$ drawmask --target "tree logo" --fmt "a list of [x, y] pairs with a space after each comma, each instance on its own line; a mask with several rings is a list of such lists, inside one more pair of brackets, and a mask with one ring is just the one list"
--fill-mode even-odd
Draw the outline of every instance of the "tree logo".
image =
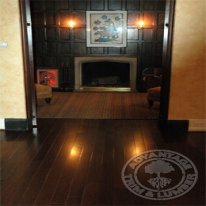
[[150, 150], [133, 157], [125, 164], [122, 170], [122, 179], [125, 186], [134, 194], [147, 199], [156, 200], [167, 200], [176, 198], [181, 196], [185, 194], [191, 190], [194, 186], [196, 182], [198, 177], [198, 173], [196, 167], [192, 161], [185, 156], [179, 153], [173, 151], [167, 150]]
[[153, 173], [157, 174], [157, 177], [153, 178], [150, 178], [148, 181], [153, 187], [158, 189], [163, 188], [168, 184], [170, 184], [172, 180], [171, 179], [171, 178], [160, 177], [160, 174], [163, 173], [171, 173], [169, 172], [174, 171], [174, 167], [171, 166], [171, 164], [166, 162], [167, 161], [159, 160], [155, 160], [157, 161], [152, 161], [152, 163], [151, 163], [145, 167], [145, 172], [148, 173], [153, 174]]

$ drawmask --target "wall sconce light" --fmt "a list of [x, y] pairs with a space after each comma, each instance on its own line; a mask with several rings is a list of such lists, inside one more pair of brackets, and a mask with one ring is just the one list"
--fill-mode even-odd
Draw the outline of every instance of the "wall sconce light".
[[144, 28], [144, 24], [145, 24], [143, 20], [141, 20], [137, 22], [137, 28], [139, 29], [143, 29]]
[[75, 27], [76, 23], [74, 20], [69, 20], [68, 23], [69, 28], [72, 29]]

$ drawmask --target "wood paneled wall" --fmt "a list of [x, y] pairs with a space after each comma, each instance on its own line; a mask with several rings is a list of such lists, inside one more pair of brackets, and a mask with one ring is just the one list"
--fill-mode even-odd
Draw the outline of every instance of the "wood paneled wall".
[[[161, 67], [162, 61], [162, 53], [163, 31], [165, 4], [165, 0], [55, 0], [31, 0], [31, 8], [33, 27], [33, 35], [35, 68], [42, 67], [55, 67], [59, 69], [59, 79], [60, 83], [67, 83], [71, 89], [74, 87], [74, 56], [91, 55], [128, 55], [137, 56], [138, 60], [138, 79], [140, 79], [142, 70], [146, 67]], [[128, 18], [127, 23], [127, 47], [122, 48], [110, 47], [106, 48], [98, 47], [86, 47], [86, 10], [126, 10]], [[77, 27], [71, 31], [67, 28], [65, 21], [72, 17], [77, 20]], [[145, 22], [145, 28], [141, 30], [138, 29], [134, 26], [137, 20], [143, 18]]]

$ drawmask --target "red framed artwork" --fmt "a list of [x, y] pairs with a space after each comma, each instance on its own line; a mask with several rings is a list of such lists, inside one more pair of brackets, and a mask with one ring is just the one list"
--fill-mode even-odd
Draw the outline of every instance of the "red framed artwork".
[[52, 68], [41, 68], [37, 69], [37, 83], [50, 86], [53, 88], [57, 88], [59, 87], [58, 74], [58, 69]]

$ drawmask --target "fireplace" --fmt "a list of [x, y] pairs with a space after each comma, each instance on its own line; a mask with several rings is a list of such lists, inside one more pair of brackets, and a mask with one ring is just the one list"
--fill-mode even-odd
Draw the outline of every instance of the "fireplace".
[[136, 91], [136, 83], [137, 65], [137, 61], [136, 57], [120, 56], [86, 56], [84, 57], [75, 57], [75, 91]]

